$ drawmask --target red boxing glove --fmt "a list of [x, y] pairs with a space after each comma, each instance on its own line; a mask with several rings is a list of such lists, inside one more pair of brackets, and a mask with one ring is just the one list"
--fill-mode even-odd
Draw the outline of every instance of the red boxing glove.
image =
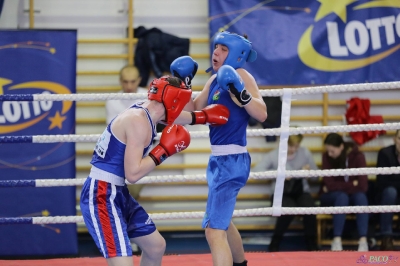
[[180, 152], [184, 150], [189, 146], [190, 142], [190, 135], [187, 129], [180, 125], [170, 125], [165, 127], [162, 133], [159, 144], [154, 148], [150, 151], [149, 156], [152, 158], [156, 165], [160, 164], [166, 159], [170, 156], [176, 153]]
[[228, 108], [223, 105], [219, 104], [213, 104], [206, 107], [200, 111], [197, 111], [191, 112], [192, 116], [192, 121], [191, 125], [198, 124], [206, 124], [206, 123], [213, 126], [217, 126], [226, 124], [228, 120], [230, 113]]

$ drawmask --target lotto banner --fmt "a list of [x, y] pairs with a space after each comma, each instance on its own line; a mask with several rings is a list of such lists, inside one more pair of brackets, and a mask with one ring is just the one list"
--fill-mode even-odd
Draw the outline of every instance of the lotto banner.
[[[75, 30], [9, 30], [0, 32], [0, 94], [68, 94], [76, 92], [76, 57], [77, 35]], [[52, 143], [50, 144], [0, 144], [0, 180], [64, 179], [75, 178], [75, 143]], [[0, 102], [0, 136], [75, 134], [75, 103], [64, 101], [26, 101], [16, 102]], [[76, 224], [50, 224], [48, 225], [0, 225], [0, 256], [32, 256], [41, 255], [78, 254]], [[76, 198], [75, 187], [50, 187], [48, 188], [0, 188], [1, 201], [0, 208], [0, 217], [70, 216], [76, 215]]]
[[394, 81], [399, 80], [400, 66], [399, 62], [400, 50], [400, 1], [386, 0], [275, 0], [262, 1], [254, 0], [239, 1], [225, 0], [209, 0], [210, 37], [213, 38], [218, 31], [223, 30], [247, 35], [258, 55], [258, 59], [252, 63], [247, 63], [245, 67], [254, 75], [260, 85], [302, 84], [337, 84]]

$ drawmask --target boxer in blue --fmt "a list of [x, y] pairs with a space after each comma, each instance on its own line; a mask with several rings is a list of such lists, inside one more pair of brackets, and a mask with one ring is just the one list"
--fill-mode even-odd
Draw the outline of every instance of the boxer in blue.
[[220, 32], [213, 41], [212, 68], [216, 74], [212, 75], [199, 95], [194, 100], [194, 110], [199, 110], [209, 105], [216, 104], [221, 104], [229, 108], [230, 117], [227, 123], [218, 127], [210, 126], [210, 139], [212, 153], [209, 160], [207, 171], [207, 180], [209, 189], [206, 210], [202, 225], [205, 230], [207, 240], [211, 250], [214, 266], [247, 265], [240, 233], [232, 222], [232, 217], [239, 190], [246, 184], [250, 171], [251, 158], [247, 150], [246, 130], [250, 116], [261, 122], [267, 118], [266, 106], [259, 91], [257, 84], [254, 78], [249, 72], [242, 68], [246, 62], [253, 62], [258, 55], [252, 48], [252, 44], [245, 37], [229, 32]]
[[[214, 105], [203, 110], [194, 112], [182, 112], [185, 106], [193, 106], [191, 98], [192, 91], [180, 78], [165, 76], [155, 80], [150, 84], [148, 92], [148, 100], [134, 104], [113, 119], [100, 137], [94, 150], [91, 162], [92, 166], [90, 173], [82, 188], [80, 203], [82, 214], [88, 230], [102, 254], [106, 259], [109, 266], [133, 266], [131, 241], [138, 245], [142, 251], [141, 266], [160, 266], [165, 249], [165, 241], [156, 228], [150, 217], [138, 202], [130, 195], [125, 181], [135, 183], [170, 156], [187, 148], [190, 142], [189, 132], [182, 126], [173, 124], [178, 116], [182, 115], [182, 124], [197, 123], [224, 124], [228, 120], [229, 112], [224, 106]], [[159, 144], [151, 150], [153, 139], [157, 135], [155, 127], [158, 122], [168, 124], [162, 133]], [[186, 82], [189, 74], [178, 69], [178, 72]], [[196, 72], [191, 72], [191, 79]], [[188, 68], [193, 70], [193, 65]]]

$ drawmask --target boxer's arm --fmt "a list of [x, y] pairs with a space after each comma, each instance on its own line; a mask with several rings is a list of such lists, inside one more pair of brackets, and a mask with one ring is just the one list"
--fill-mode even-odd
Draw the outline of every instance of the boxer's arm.
[[208, 124], [214, 126], [223, 125], [227, 123], [229, 118], [230, 113], [228, 108], [223, 105], [219, 104], [213, 104], [208, 106], [207, 106], [201, 110], [197, 111], [191, 112], [192, 118], [192, 122], [190, 123], [191, 125], [198, 124]]

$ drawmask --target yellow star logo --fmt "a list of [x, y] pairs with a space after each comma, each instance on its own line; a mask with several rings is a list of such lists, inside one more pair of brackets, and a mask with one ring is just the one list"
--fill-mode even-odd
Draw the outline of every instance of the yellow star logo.
[[4, 94], [3, 87], [4, 86], [9, 84], [13, 82], [12, 81], [7, 79], [1, 78], [0, 79], [0, 95]]
[[59, 111], [57, 111], [54, 117], [50, 117], [47, 119], [51, 121], [50, 127], [49, 125], [49, 130], [54, 129], [52, 128], [59, 127], [57, 128], [62, 129], [62, 123], [66, 118], [65, 116], [61, 116]]
[[319, 8], [315, 17], [315, 21], [317, 22], [319, 20], [323, 18], [331, 13], [335, 13], [338, 17], [340, 17], [343, 22], [347, 22], [347, 12], [346, 7], [350, 4], [357, 1], [358, 0], [318, 0], [321, 4], [320, 8]]

